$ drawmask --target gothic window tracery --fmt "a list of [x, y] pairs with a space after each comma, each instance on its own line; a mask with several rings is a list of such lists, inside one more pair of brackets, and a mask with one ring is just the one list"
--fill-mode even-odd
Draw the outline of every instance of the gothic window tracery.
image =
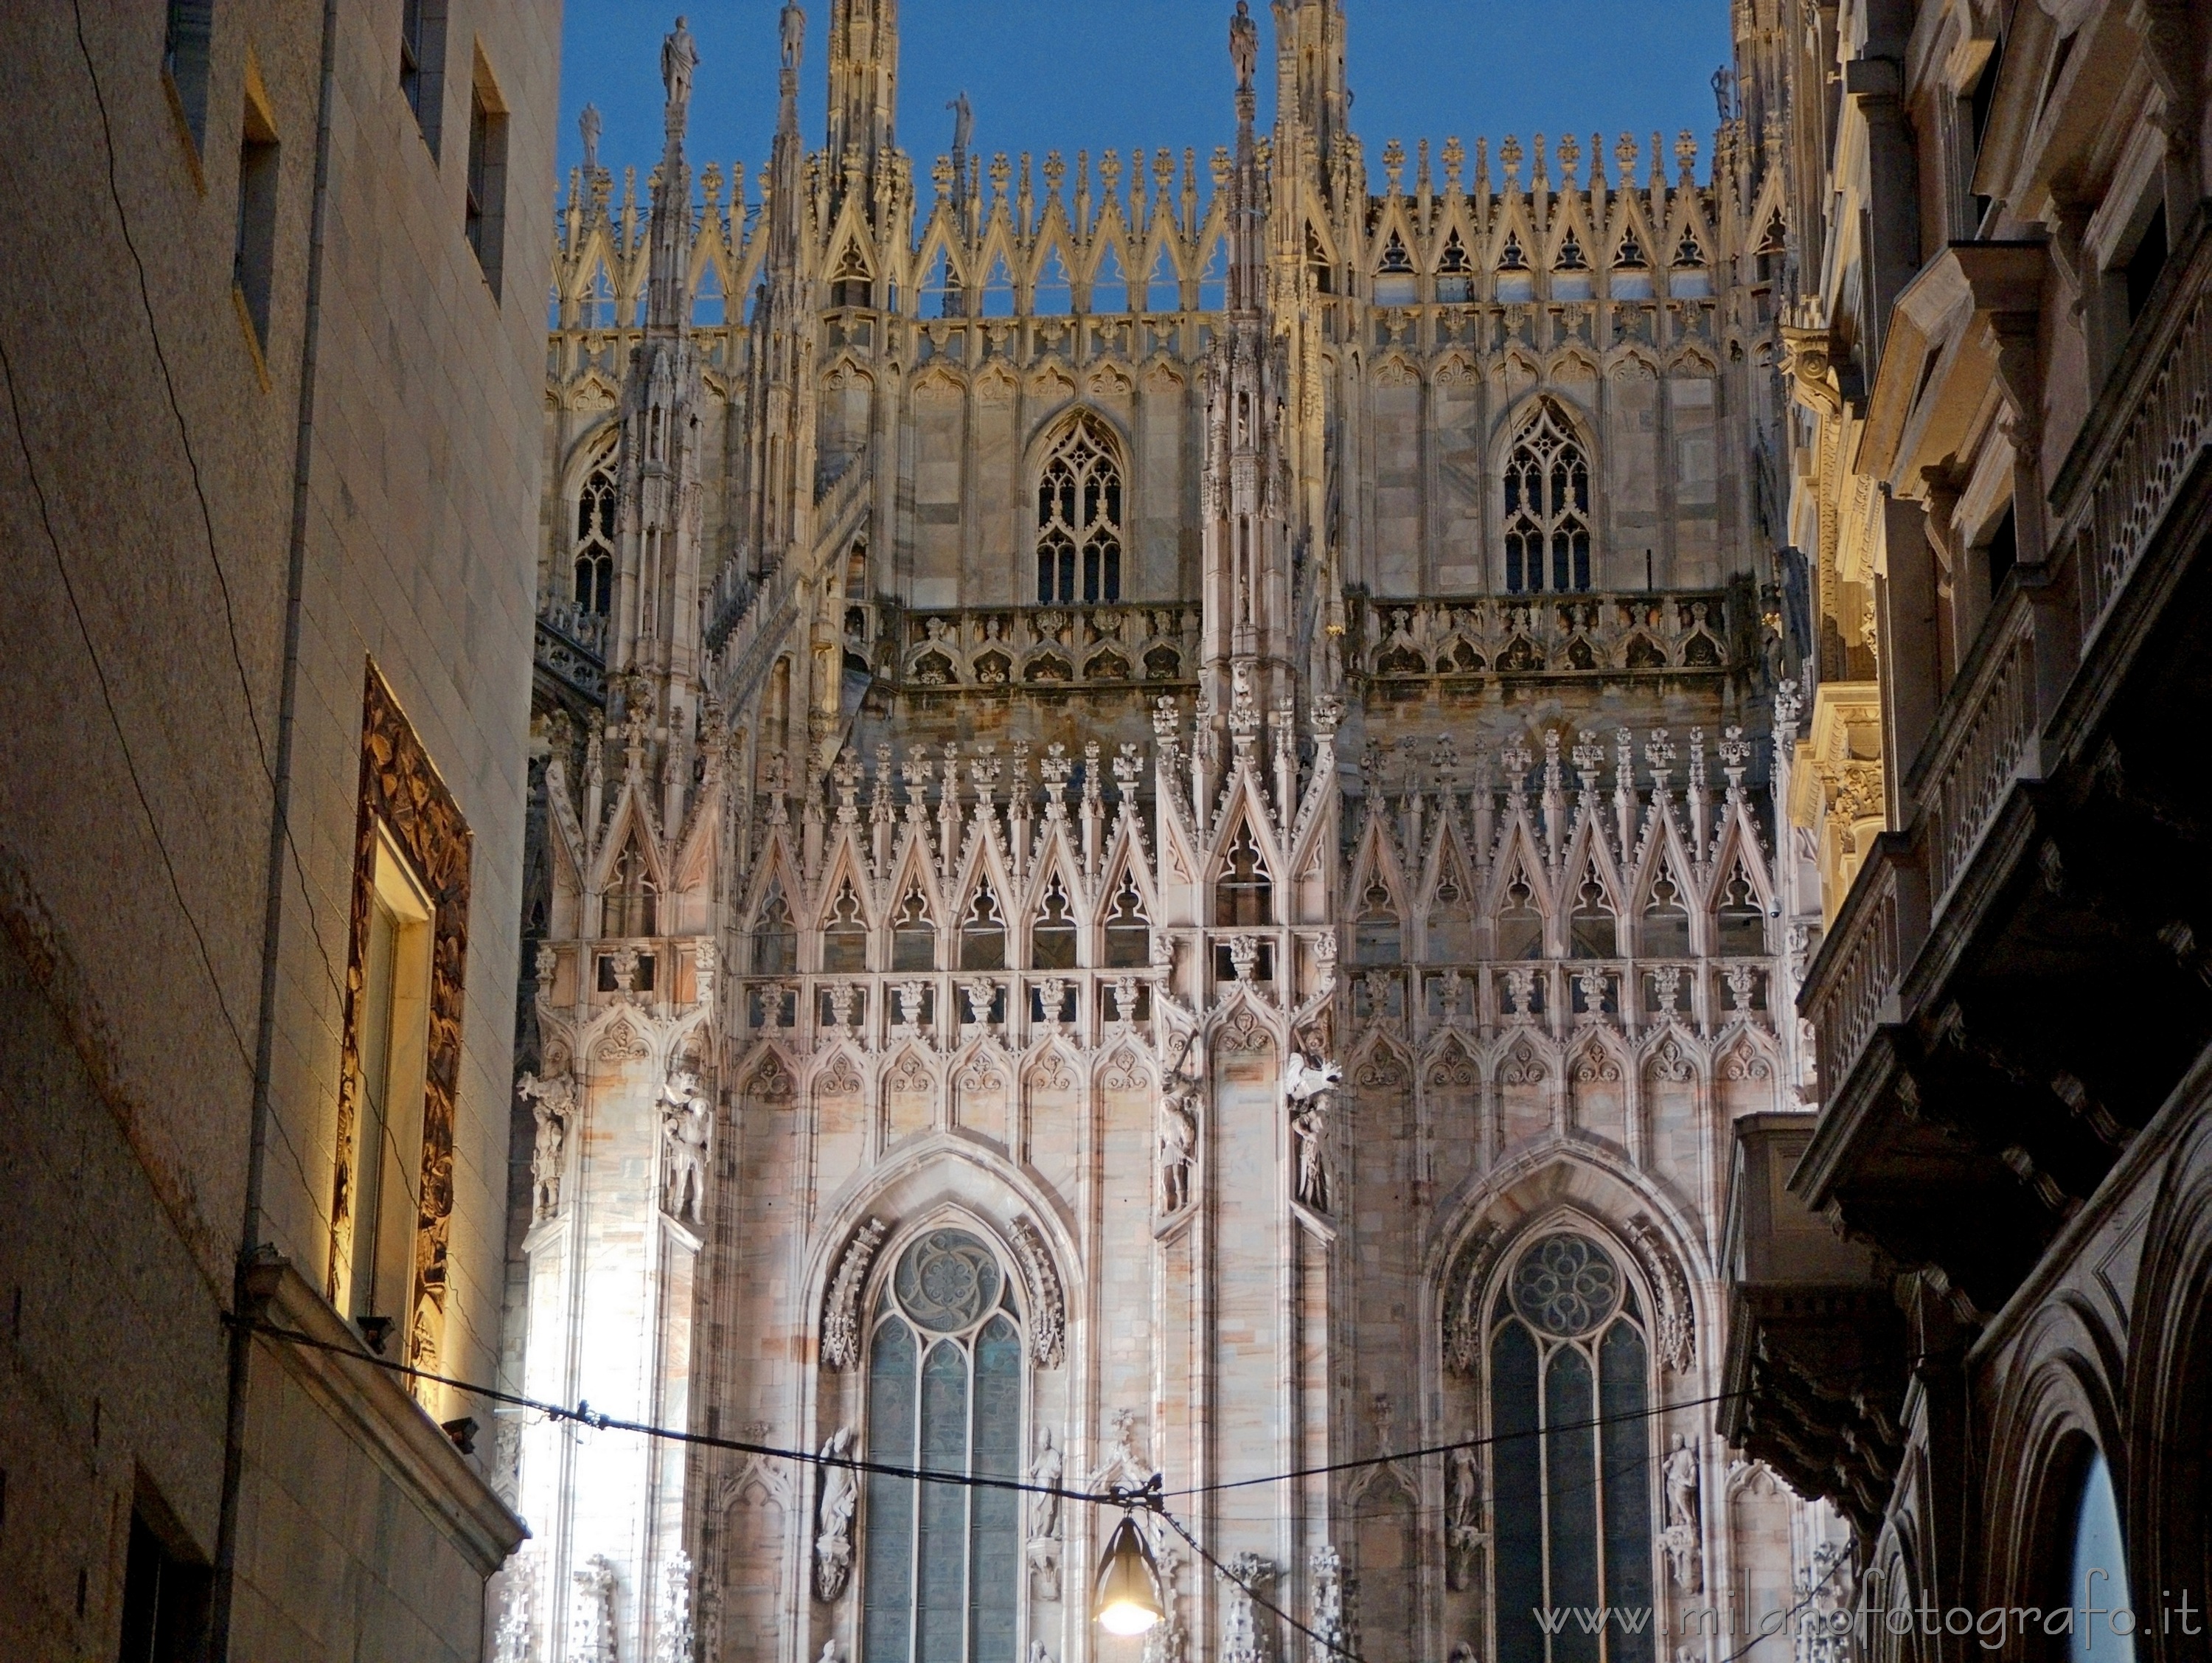
[[1121, 884], [1114, 893], [1105, 923], [1105, 961], [1108, 968], [1119, 969], [1145, 968], [1151, 961], [1151, 923], [1133, 873], [1125, 869]]
[[650, 936], [657, 934], [659, 890], [641, 846], [634, 837], [625, 844], [611, 870], [604, 899], [603, 935], [614, 938]]
[[1550, 399], [1543, 399], [1525, 420], [1510, 453], [1504, 472], [1504, 538], [1506, 587], [1510, 592], [1587, 591], [1592, 582], [1591, 490], [1589, 460], [1571, 422]]
[[858, 893], [848, 878], [840, 889], [825, 926], [823, 966], [824, 972], [859, 972], [866, 970], [867, 925]]
[[763, 901], [751, 935], [753, 973], [759, 975], [790, 975], [797, 969], [797, 936], [793, 915], [779, 885], [772, 885]]
[[910, 885], [894, 917], [892, 968], [894, 972], [934, 971], [937, 967], [938, 929], [928, 908], [927, 899], [920, 883]]
[[1654, 882], [1643, 921], [1642, 957], [1685, 959], [1690, 955], [1690, 919], [1680, 891], [1671, 877], [1662, 873]]
[[578, 612], [604, 616], [611, 611], [613, 584], [617, 489], [612, 472], [602, 467], [589, 474], [579, 495], [574, 563], [573, 596]]
[[1517, 873], [1505, 889], [1495, 923], [1497, 957], [1501, 959], [1535, 959], [1542, 956], [1543, 929], [1541, 915], [1535, 905], [1533, 888], [1523, 874]]
[[1364, 909], [1354, 924], [1354, 963], [1364, 966], [1396, 965], [1402, 959], [1402, 929], [1389, 891], [1378, 877], [1370, 881], [1363, 896]]
[[1571, 920], [1571, 956], [1579, 959], [1608, 959], [1617, 956], [1617, 930], [1614, 915], [1603, 886], [1593, 870], [1586, 878], [1577, 894], [1577, 904]]
[[1649, 1345], [1638, 1294], [1612, 1253], [1579, 1230], [1543, 1235], [1522, 1253], [1497, 1292], [1487, 1327], [1495, 1559], [1498, 1663], [1648, 1663], [1653, 1654], [1650, 1628], [1606, 1624], [1599, 1635], [1547, 1634], [1536, 1613], [1568, 1607], [1650, 1611], [1654, 1592]]
[[[925, 1233], [903, 1252], [878, 1298], [866, 1386], [866, 1446], [870, 1460], [881, 1465], [1018, 1481], [1023, 1468], [1023, 1318], [1014, 1278], [987, 1244], [964, 1231], [943, 1227]], [[866, 1478], [860, 1655], [870, 1663], [1016, 1663], [1018, 1600], [1022, 1585], [1019, 1498], [1010, 1489], [937, 1483], [878, 1471]]]
[[1443, 304], [1465, 303], [1473, 298], [1473, 268], [1459, 233], [1455, 229], [1449, 235], [1437, 269], [1437, 300]]
[[1037, 595], [1039, 605], [1109, 604], [1121, 600], [1123, 508], [1122, 472], [1114, 447], [1097, 419], [1082, 413], [1068, 428], [1048, 453], [1039, 480], [1036, 544]]
[[1006, 968], [1006, 921], [990, 883], [987, 880], [977, 886], [961, 924], [960, 968], [963, 971], [1000, 970]]
[[1044, 892], [1031, 932], [1031, 964], [1034, 968], [1048, 970], [1073, 969], [1077, 966], [1077, 923], [1066, 890], [1060, 877], [1055, 873]]
[[1717, 950], [1723, 956], [1763, 956], [1766, 951], [1765, 909], [1741, 865], [1737, 866], [1723, 890], [1717, 913]]
[[1216, 927], [1237, 928], [1273, 923], [1272, 878], [1249, 823], [1244, 823], [1226, 853], [1216, 893]]

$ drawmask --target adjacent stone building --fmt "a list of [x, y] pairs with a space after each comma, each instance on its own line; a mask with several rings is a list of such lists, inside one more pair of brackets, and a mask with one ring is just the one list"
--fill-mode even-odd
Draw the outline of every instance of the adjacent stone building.
[[0, 630], [0, 683], [18, 704], [0, 758], [0, 1655], [14, 1659], [470, 1660], [481, 1648], [484, 1582], [522, 1532], [488, 1482], [493, 1430], [477, 1400], [344, 1355], [481, 1380], [495, 1367], [525, 779], [542, 314], [558, 38], [550, 9], [501, 0], [328, 7], [291, 0], [108, 0], [8, 7], [0, 15], [0, 139], [20, 191], [0, 250], [0, 539], [9, 581]]
[[[557, 216], [538, 567], [531, 984], [519, 1082], [506, 1378], [529, 1398], [697, 1434], [694, 1446], [515, 1411], [501, 1439], [532, 1538], [503, 1581], [503, 1660], [1134, 1658], [1090, 1624], [1086, 1585], [1112, 1512], [788, 1459], [778, 1449], [1093, 1488], [1163, 1474], [1172, 1506], [1234, 1582], [1157, 1531], [1171, 1608], [1147, 1655], [1250, 1659], [1304, 1645], [1265, 1601], [1376, 1661], [1784, 1658], [1793, 1639], [1756, 1636], [1824, 1571], [1842, 1526], [1729, 1445], [1715, 1419], [1728, 1324], [1721, 1224], [1736, 1120], [1801, 1111], [1813, 1074], [1794, 1005], [1821, 907], [1818, 862], [1778, 829], [1796, 764], [1771, 716], [1812, 620], [1785, 524], [1784, 44], [1747, 9], [1709, 168], [1689, 133], [1365, 149], [1352, 130], [1340, 0], [1279, 0], [1271, 30], [1237, 6], [1216, 154], [984, 155], [963, 110], [951, 149], [920, 174], [896, 138], [897, 7], [835, 0], [826, 16], [829, 133], [811, 149], [797, 125], [807, 20], [784, 9], [778, 133], [764, 169], [696, 165], [684, 143], [697, 53], [681, 23], [664, 45], [665, 148], [617, 174], [586, 144]], [[1541, 1605], [1598, 1619], [1547, 1636]]]
[[2208, 438], [2212, 428], [2212, 269], [2206, 9], [2191, 3], [1853, 0], [1783, 9], [1792, 122], [1787, 149], [1786, 329], [1793, 396], [1790, 524], [1814, 558], [1817, 630], [1788, 811], [1820, 868], [1826, 927], [1801, 1006], [1818, 1032], [1820, 1121], [1753, 1123], [1741, 1137], [1732, 1221], [1735, 1311], [1724, 1429], [1808, 1494], [1828, 1496], [1856, 1526], [1857, 1565], [1827, 1590], [1871, 1656], [2203, 1656], [2208, 1580], [2207, 1404], [2212, 1404], [2212, 1145], [2207, 1144], [2206, 788], [2188, 740], [2206, 717]]

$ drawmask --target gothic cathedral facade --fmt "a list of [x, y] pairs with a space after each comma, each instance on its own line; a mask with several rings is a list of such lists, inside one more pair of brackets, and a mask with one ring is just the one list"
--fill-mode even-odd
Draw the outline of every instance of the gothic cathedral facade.
[[[1778, 375], [1779, 28], [1747, 2], [1705, 178], [1692, 137], [1384, 149], [1377, 190], [1350, 119], [1343, 0], [1274, 0], [1271, 55], [1237, 4], [1218, 151], [984, 157], [966, 119], [921, 180], [896, 141], [897, 0], [831, 0], [827, 137], [810, 149], [796, 120], [805, 21], [786, 7], [774, 154], [753, 180], [686, 157], [695, 49], [680, 24], [664, 48], [666, 145], [643, 192], [599, 166], [592, 122], [559, 218], [546, 412], [533, 824], [507, 1377], [527, 1397], [700, 1434], [697, 1446], [519, 1412], [501, 1426], [506, 1482], [534, 1538], [505, 1576], [494, 1649], [507, 1663], [1067, 1663], [1139, 1654], [1091, 1625], [1088, 1582], [1114, 1510], [896, 1477], [913, 1466], [1093, 1489], [1162, 1475], [1170, 1508], [1233, 1579], [1157, 1531], [1168, 1618], [1145, 1644], [1156, 1663], [1304, 1654], [1279, 1610], [1370, 1663], [1722, 1663], [1820, 1577], [1842, 1531], [1716, 1432], [1728, 1320], [1723, 1216], [1737, 1120], [1811, 1106], [1796, 990], [1820, 907], [1816, 862], [1778, 819], [1803, 591], [1775, 526], [1788, 407]], [[794, 1463], [775, 1448], [864, 1458], [879, 1471]]]

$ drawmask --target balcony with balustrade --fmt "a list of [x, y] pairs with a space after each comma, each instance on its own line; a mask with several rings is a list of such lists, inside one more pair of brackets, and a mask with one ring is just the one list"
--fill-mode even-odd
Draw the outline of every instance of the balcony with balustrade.
[[[2171, 259], [2070, 451], [2047, 484], [2047, 557], [2004, 573], [1899, 783], [1895, 823], [1864, 862], [1808, 972], [1801, 1004], [1817, 1031], [1824, 1114], [1792, 1184], [1814, 1209], [1882, 1245], [1898, 1264], [1941, 1270], [1962, 1311], [1998, 1311], [2137, 1136], [2157, 1118], [2212, 1042], [2212, 783], [2191, 754], [2212, 686], [2212, 241], [2203, 214]], [[1909, 356], [1901, 374], [1939, 392], [1948, 359], [1931, 344], [1925, 371]]]

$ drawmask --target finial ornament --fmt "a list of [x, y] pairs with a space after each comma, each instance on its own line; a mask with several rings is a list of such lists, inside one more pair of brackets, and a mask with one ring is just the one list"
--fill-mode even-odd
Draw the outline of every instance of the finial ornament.
[[1246, 92], [1253, 89], [1258, 52], [1258, 34], [1256, 26], [1250, 15], [1249, 0], [1237, 0], [1237, 9], [1231, 24], [1231, 52], [1237, 73], [1238, 91]]
[[685, 125], [696, 70], [700, 60], [694, 37], [689, 30], [685, 15], [678, 15], [673, 31], [665, 39], [661, 58], [661, 72], [666, 95], [666, 119], [668, 131], [672, 135], [682, 131]]

